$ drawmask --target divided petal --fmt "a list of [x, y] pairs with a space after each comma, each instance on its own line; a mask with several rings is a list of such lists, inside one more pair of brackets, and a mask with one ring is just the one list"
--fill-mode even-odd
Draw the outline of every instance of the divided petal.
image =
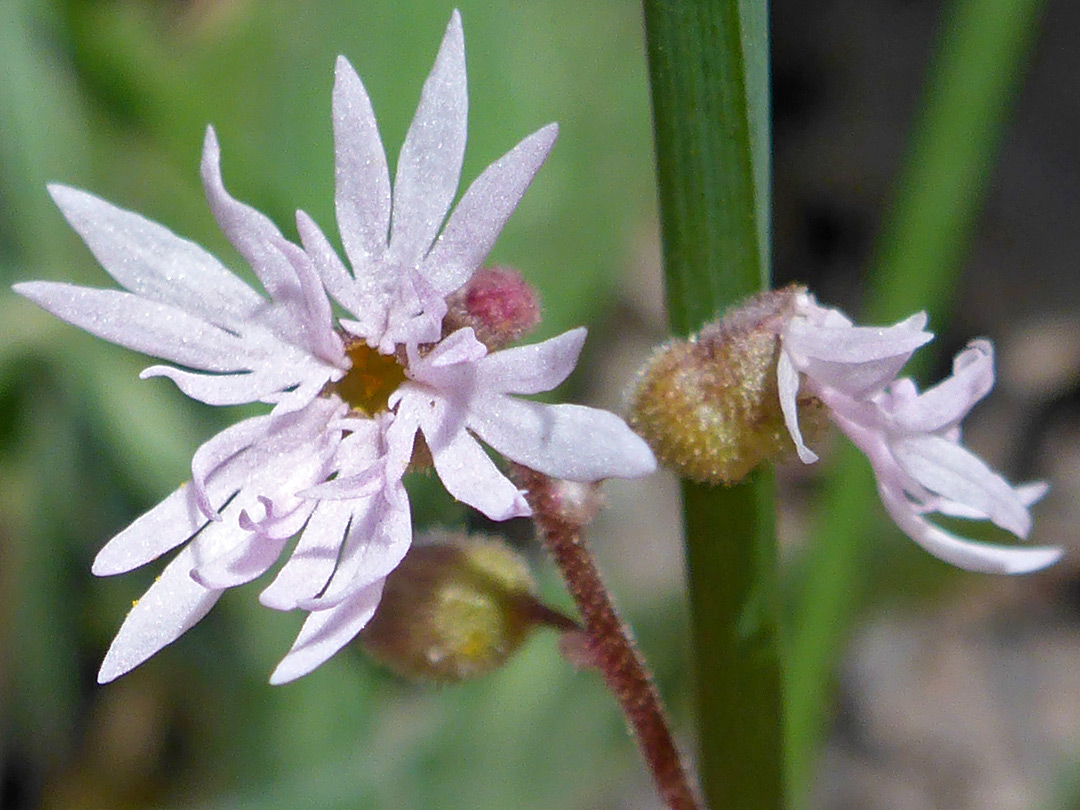
[[958, 504], [962, 504], [989, 517], [992, 522], [1020, 537], [1026, 537], [1030, 529], [1031, 521], [1029, 512], [1012, 487], [975, 455], [960, 445], [935, 436], [922, 436], [903, 439], [893, 444], [893, 455], [906, 473], [928, 490]]
[[208, 519], [198, 506], [193, 488], [189, 484], [184, 484], [110, 540], [98, 553], [92, 565], [92, 573], [98, 576], [107, 576], [128, 572], [153, 560], [187, 540], [206, 524]]
[[302, 601], [314, 598], [325, 588], [335, 569], [342, 544], [351, 519], [352, 512], [351, 505], [346, 503], [321, 502], [317, 506], [302, 533], [295, 549], [276, 577], [260, 594], [259, 600], [263, 605], [278, 610], [291, 610], [297, 608]]
[[648, 445], [617, 416], [604, 410], [569, 404], [552, 405], [520, 400], [507, 396], [492, 395], [476, 402], [469, 412], [468, 425], [484, 441], [507, 458], [550, 476], [575, 481], [595, 481], [613, 477], [631, 478], [655, 472], [656, 462]]
[[208, 590], [193, 580], [189, 574], [194, 561], [192, 549], [189, 545], [179, 553], [128, 614], [107, 653], [98, 674], [98, 683], [107, 683], [128, 672], [174, 641], [206, 615], [221, 595], [220, 590]]
[[952, 375], [899, 408], [894, 415], [897, 427], [910, 433], [931, 433], [951, 427], [959, 423], [976, 403], [988, 394], [994, 383], [994, 360], [992, 344], [986, 340], [975, 340], [955, 358]]
[[384, 580], [379, 580], [333, 608], [311, 613], [305, 622], [293, 646], [271, 675], [270, 683], [274, 685], [284, 684], [309, 673], [326, 661], [356, 636], [370, 620], [373, 615], [381, 597]]
[[459, 13], [454, 10], [432, 70], [424, 84], [419, 104], [398, 159], [393, 195], [393, 209], [391, 225], [390, 254], [395, 261], [416, 267], [429, 249], [450, 207], [457, 189], [465, 147], [467, 126], [467, 96], [463, 32]]
[[339, 56], [336, 64], [333, 94], [333, 124], [335, 151], [335, 208], [339, 232], [347, 254], [354, 267], [367, 267], [380, 260], [385, 252], [390, 221], [391, 189], [385, 153], [370, 100], [362, 82], [350, 64], [343, 56]]
[[777, 371], [779, 400], [786, 428], [795, 445], [800, 460], [806, 465], [818, 461], [818, 456], [808, 448], [802, 435], [798, 420], [798, 409], [797, 396], [800, 384], [799, 374], [792, 362], [789, 354], [785, 351], [780, 351], [778, 360]]
[[421, 272], [442, 295], [447, 295], [463, 286], [490, 252], [506, 222], [515, 209], [553, 145], [558, 131], [557, 124], [551, 124], [521, 141], [515, 148], [487, 168], [470, 186], [456, 207], [438, 240], [421, 266]]
[[250, 368], [253, 359], [243, 341], [234, 335], [172, 305], [150, 300], [131, 293], [114, 290], [90, 288], [63, 283], [38, 281], [15, 284], [13, 289], [54, 315], [98, 337], [136, 351], [201, 370], [217, 372], [233, 372]]
[[483, 357], [477, 365], [477, 384], [483, 389], [500, 393], [533, 394], [552, 390], [563, 382], [568, 377], [575, 367], [586, 337], [586, 328], [580, 327], [540, 343], [505, 349]]
[[221, 230], [251, 267], [266, 290], [275, 301], [290, 300], [297, 295], [297, 283], [294, 272], [286, 259], [273, 245], [273, 238], [282, 238], [280, 232], [270, 219], [256, 209], [233, 198], [225, 189], [221, 174], [219, 145], [213, 127], [208, 127], [205, 137], [201, 172], [206, 197], [211, 211]]
[[432, 453], [435, 469], [448, 492], [454, 497], [480, 511], [492, 520], [499, 521], [530, 515], [531, 511], [522, 493], [498, 469], [476, 441], [464, 430], [453, 431], [449, 436], [440, 437], [425, 430], [425, 437]]
[[177, 236], [168, 229], [137, 214], [117, 207], [89, 193], [59, 184], [50, 184], [49, 192], [71, 226], [78, 232], [99, 262], [113, 278], [129, 291], [148, 299], [171, 305], [219, 325], [240, 324], [264, 304], [263, 298], [197, 244]]
[[903, 495], [884, 487], [879, 487], [882, 501], [890, 515], [902, 531], [932, 555], [948, 563], [966, 570], [982, 573], [1007, 574], [1021, 574], [1034, 572], [1050, 566], [1060, 559], [1063, 553], [1060, 548], [1043, 546], [1033, 547], [992, 545], [960, 538], [935, 526], [913, 510], [912, 506]]

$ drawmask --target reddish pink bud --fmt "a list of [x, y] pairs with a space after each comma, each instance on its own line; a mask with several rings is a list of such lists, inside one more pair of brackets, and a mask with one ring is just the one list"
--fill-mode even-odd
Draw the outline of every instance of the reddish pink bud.
[[449, 309], [444, 321], [444, 330], [446, 334], [467, 326], [472, 327], [478, 339], [492, 350], [504, 347], [528, 334], [539, 324], [541, 318], [539, 297], [536, 291], [516, 269], [506, 266], [498, 266], [477, 271], [463, 288], [448, 298]]

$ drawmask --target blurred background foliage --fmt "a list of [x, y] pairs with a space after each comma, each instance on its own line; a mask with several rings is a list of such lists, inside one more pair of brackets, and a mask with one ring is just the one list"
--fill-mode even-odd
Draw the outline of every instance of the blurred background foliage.
[[[100, 544], [187, 478], [191, 451], [238, 414], [192, 404], [161, 380], [139, 382], [143, 358], [103, 344], [10, 295], [0, 296], [0, 805], [4, 808], [603, 808], [655, 806], [616, 708], [594, 675], [573, 671], [542, 632], [503, 671], [473, 684], [429, 689], [402, 683], [351, 649], [295, 684], [271, 689], [265, 681], [302, 619], [259, 607], [254, 586], [236, 590], [180, 641], [113, 685], [96, 686], [95, 670], [127, 607], [148, 585], [158, 568], [103, 581], [88, 574]], [[333, 233], [330, 97], [334, 56], [346, 54], [366, 82], [393, 162], [451, 9], [418, 0], [0, 0], [0, 281], [50, 278], [104, 287], [108, 279], [50, 203], [44, 184], [55, 180], [88, 189], [197, 241], [244, 273], [205, 207], [196, 171], [205, 125], [218, 129], [227, 187], [294, 235], [293, 209], [302, 208]], [[594, 328], [583, 373], [568, 392], [611, 406], [650, 344], [661, 340], [654, 188], [640, 8], [627, 0], [499, 2], [463, 1], [471, 107], [465, 183], [526, 134], [555, 119], [563, 127], [555, 149], [491, 257], [517, 265], [544, 295], [542, 338], [582, 322]], [[937, 2], [798, 3], [788, 0], [773, 5], [776, 145], [776, 277], [811, 282], [828, 302], [856, 309], [942, 13]], [[1049, 78], [1024, 90], [1017, 129], [1005, 130], [1003, 169], [989, 169], [998, 141], [976, 142], [974, 218], [944, 273], [960, 269], [956, 335], [1016, 336], [1044, 316], [1071, 317], [1077, 306], [1074, 244], [1077, 104], [1054, 80], [1076, 68], [1059, 36], [1034, 48], [1034, 71]], [[986, 584], [927, 560], [881, 525], [873, 502], [832, 519], [868, 544], [830, 596], [849, 594], [820, 641], [831, 669], [856, 614], [872, 639], [906, 621], [940, 643], [933, 604], [968, 616], [973, 605], [1005, 605], [964, 637], [992, 641], [962, 663], [954, 687], [999, 660], [985, 651], [1028, 649], [1054, 629], [1055, 650], [1077, 650], [1075, 567], [1013, 585]], [[613, 504], [631, 515], [597, 527], [597, 550], [680, 728], [689, 730], [685, 622], [673, 487], [662, 479], [612, 493]], [[1003, 380], [1006, 404], [973, 439], [1013, 476], [1060, 475], [1057, 515], [1038, 540], [1073, 544], [1072, 478], [1077, 371], [1066, 356], [1052, 386], [1032, 392]], [[919, 780], [923, 772], [889, 756], [899, 721], [879, 720], [864, 701], [931, 702], [919, 685], [884, 693], [865, 644], [846, 659], [819, 804], [845, 807], [835, 780], [881, 776], [856, 755]], [[1068, 752], [1080, 739], [1080, 689], [1040, 673], [1036, 684], [990, 696], [1021, 716], [1008, 733], [1037, 737], [1034, 748], [1018, 743], [1027, 796], [1051, 797], [1055, 773], [1063, 774], [1057, 807], [1077, 807]], [[798, 469], [784, 473], [781, 522], [796, 562], [818, 484]], [[424, 479], [412, 482], [417, 525], [475, 522]], [[1064, 700], [1049, 742], [1028, 710], [1031, 690], [1050, 685]], [[509, 532], [534, 554], [546, 596], [562, 607], [569, 603], [521, 525]], [[966, 807], [953, 792], [938, 790], [942, 803], [891, 803], [884, 791], [858, 807]], [[1034, 35], [1007, 69], [1007, 84], [1020, 87]], [[1064, 2], [1049, 5], [1047, 31], [1070, 30]], [[943, 332], [950, 302], [934, 300], [932, 326]], [[951, 738], [936, 741], [958, 762], [969, 749]], [[941, 357], [964, 340], [945, 331]], [[1038, 14], [1015, 23], [1033, 35]], [[1035, 633], [1016, 642], [1016, 624]]]

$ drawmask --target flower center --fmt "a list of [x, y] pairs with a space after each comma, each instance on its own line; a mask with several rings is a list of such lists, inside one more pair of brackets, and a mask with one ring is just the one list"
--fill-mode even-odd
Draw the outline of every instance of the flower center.
[[387, 408], [388, 400], [392, 393], [406, 380], [405, 371], [394, 355], [381, 355], [360, 339], [347, 347], [346, 352], [352, 363], [350, 370], [333, 388], [352, 408], [372, 417]]

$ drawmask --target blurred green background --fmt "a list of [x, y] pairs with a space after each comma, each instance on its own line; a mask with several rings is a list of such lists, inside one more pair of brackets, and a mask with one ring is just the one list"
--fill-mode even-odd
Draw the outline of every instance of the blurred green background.
[[[193, 448], [238, 415], [188, 402], [166, 380], [138, 381], [144, 359], [97, 341], [8, 294], [0, 297], [0, 807], [23, 808], [609, 808], [657, 806], [617, 710], [594, 675], [576, 672], [557, 655], [553, 635], [540, 633], [506, 669], [477, 683], [431, 690], [402, 683], [351, 649], [295, 684], [271, 689], [265, 682], [303, 618], [261, 609], [255, 585], [230, 592], [198, 627], [131, 674], [103, 688], [93, 682], [102, 655], [124, 614], [158, 569], [101, 581], [89, 576], [89, 563], [102, 543], [186, 478]], [[393, 163], [452, 7], [427, 2], [252, 0], [0, 0], [0, 276], [5, 284], [36, 277], [105, 286], [108, 280], [51, 204], [44, 183], [57, 180], [87, 189], [194, 239], [244, 273], [204, 206], [196, 169], [205, 125], [217, 127], [228, 188], [294, 234], [293, 211], [301, 207], [333, 233], [330, 98], [334, 57], [346, 54], [366, 83]], [[1020, 808], [1055, 799], [1069, 808], [1080, 704], [1075, 566], [1025, 581], [983, 580], [943, 569], [875, 522], [858, 523], [871, 552], [857, 601], [862, 630], [846, 659], [817, 801], [822, 807]], [[650, 124], [640, 9], [628, 0], [493, 2], [463, 2], [471, 108], [466, 183], [527, 133], [557, 119], [560, 141], [492, 254], [520, 268], [541, 291], [546, 309], [540, 338], [584, 322], [593, 329], [582, 372], [564, 394], [612, 407], [650, 345], [662, 339]], [[936, 2], [826, 2], [808, 9], [790, 0], [774, 4], [777, 279], [811, 281], [825, 301], [855, 308], [906, 141], [941, 10]], [[930, 301], [946, 352], [973, 334], [989, 333], [1022, 361], [1024, 346], [1077, 346], [1075, 248], [1076, 97], [1059, 35], [1034, 49], [1034, 80], [1020, 97], [1018, 126], [1007, 130], [1001, 169], [976, 171], [990, 185], [987, 212], [963, 241], [955, 336], [945, 329], [949, 302]], [[672, 483], [661, 478], [612, 489], [612, 515], [596, 528], [596, 549], [686, 741], [691, 746], [681, 570]], [[1073, 543], [1078, 371], [1069, 350], [1051, 357], [1035, 352], [1047, 370], [1038, 380], [1002, 373], [1003, 402], [969, 433], [975, 446], [1014, 477], [1054, 474], [1058, 489], [1038, 541]], [[781, 522], [795, 582], [816, 478], [802, 469], [784, 471]], [[466, 516], [424, 480], [414, 482], [416, 524], [458, 523]], [[534, 556], [546, 596], [562, 607], [569, 603], [523, 525], [507, 529]], [[936, 767], [977, 791], [932, 782]], [[925, 644], [955, 664], [927, 667]], [[909, 747], [930, 736], [922, 756], [908, 757]], [[1005, 787], [975, 778], [1005, 773]]]

